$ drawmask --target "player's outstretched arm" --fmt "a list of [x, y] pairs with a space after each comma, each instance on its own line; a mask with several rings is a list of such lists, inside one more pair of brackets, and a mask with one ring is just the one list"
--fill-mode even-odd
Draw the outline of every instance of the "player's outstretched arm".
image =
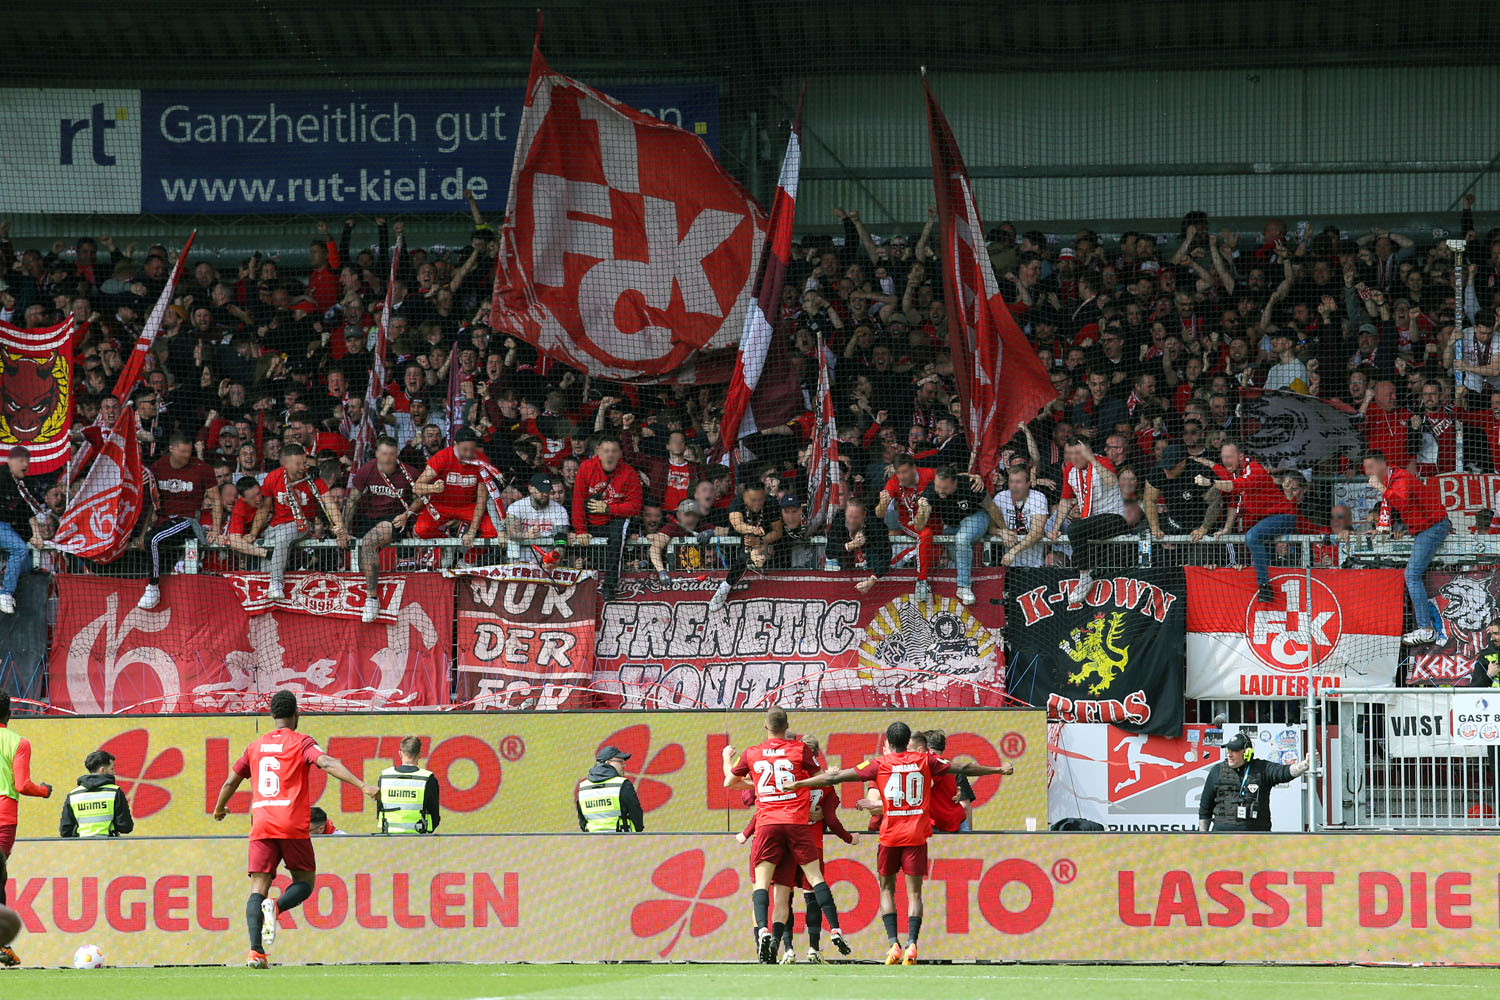
[[805, 789], [829, 787], [833, 785], [858, 780], [859, 772], [855, 769], [844, 769], [823, 771], [816, 775], [796, 781], [791, 787], [795, 789]]
[[316, 762], [318, 767], [332, 777], [345, 783], [360, 789], [363, 795], [373, 800], [378, 800], [379, 793], [376, 787], [365, 783], [337, 759], [325, 753]]
[[220, 789], [212, 817], [217, 821], [221, 821], [228, 815], [228, 804], [242, 782], [244, 778], [232, 770]]
[[1014, 774], [1014, 766], [1008, 761], [1004, 762], [997, 766], [982, 765], [972, 761], [965, 762], [950, 762], [949, 773], [961, 774], [971, 777]]

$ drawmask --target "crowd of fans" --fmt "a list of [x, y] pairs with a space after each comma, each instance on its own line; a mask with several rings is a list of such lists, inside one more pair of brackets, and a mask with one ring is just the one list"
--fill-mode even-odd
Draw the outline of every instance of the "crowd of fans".
[[[407, 248], [390, 291], [389, 384], [376, 388], [377, 412], [366, 414], [366, 393], [393, 242], [403, 223], [345, 221], [338, 234], [317, 223], [307, 271], [296, 273], [258, 252], [230, 272], [190, 259], [130, 404], [138, 410], [145, 463], [167, 459], [174, 437], [213, 470], [213, 501], [200, 512], [207, 540], [263, 556], [262, 539], [229, 524], [237, 505], [270, 505], [257, 489], [296, 444], [327, 491], [308, 528], [331, 535], [361, 520], [347, 505], [352, 475], [375, 451], [363, 428], [391, 439], [413, 480], [467, 427], [492, 468], [497, 515], [519, 505], [529, 520], [510, 519], [513, 544], [540, 537], [602, 535], [612, 550], [633, 537], [656, 543], [625, 553], [626, 565], [665, 573], [711, 557], [667, 550], [667, 541], [714, 532], [760, 538], [805, 537], [805, 463], [820, 348], [832, 368], [844, 490], [858, 502], [829, 526], [844, 547], [863, 534], [864, 510], [887, 519], [898, 469], [964, 471], [970, 460], [959, 419], [933, 216], [919, 234], [875, 236], [856, 212], [837, 211], [845, 235], [802, 238], [775, 317], [808, 399], [804, 415], [741, 442], [738, 489], [718, 447], [724, 387], [626, 386], [596, 382], [487, 327], [497, 236], [476, 216], [470, 241], [456, 248]], [[1454, 256], [1438, 232], [1427, 246], [1385, 229], [1356, 234], [1269, 219], [1256, 239], [1215, 229], [1204, 213], [1189, 213], [1176, 240], [1128, 232], [1110, 247], [1086, 229], [1061, 244], [1003, 223], [989, 233], [989, 256], [1004, 296], [1050, 374], [1058, 399], [1008, 443], [993, 482], [968, 484], [994, 497], [994, 525], [1016, 558], [1051, 560], [1068, 550], [1030, 541], [1035, 514], [1049, 533], [1065, 490], [1067, 442], [1083, 440], [1116, 474], [1125, 528], [1204, 534], [1226, 527], [1224, 503], [1195, 483], [1191, 458], [1218, 455], [1243, 432], [1236, 407], [1246, 393], [1275, 389], [1321, 397], [1354, 411], [1367, 446], [1421, 476], [1465, 466], [1491, 472], [1500, 458], [1500, 352], [1492, 353], [1500, 231], [1476, 232], [1469, 197], [1458, 230], [1469, 239], [1464, 319], [1455, 323]], [[174, 263], [167, 246], [123, 246], [105, 235], [18, 249], [0, 222], [0, 321], [44, 327], [71, 313], [76, 322], [76, 437], [115, 418], [114, 383]], [[605, 440], [639, 480], [639, 496], [596, 516], [579, 472]], [[30, 477], [42, 535], [66, 506], [68, 483], [56, 477]], [[1299, 506], [1306, 527], [1349, 528], [1348, 509]], [[744, 517], [743, 483], [764, 484], [768, 516]], [[806, 558], [752, 543], [750, 564]], [[1361, 475], [1357, 457], [1316, 471]], [[1288, 478], [1281, 486], [1300, 504], [1307, 482]], [[1472, 428], [1456, 456], [1456, 425]]]

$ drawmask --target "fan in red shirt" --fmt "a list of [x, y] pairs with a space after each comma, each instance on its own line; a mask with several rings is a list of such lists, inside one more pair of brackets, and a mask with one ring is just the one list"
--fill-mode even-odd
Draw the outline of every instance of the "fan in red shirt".
[[[780, 964], [793, 964], [795, 959], [790, 891], [797, 888], [804, 890], [805, 920], [809, 942], [807, 961], [812, 964], [822, 964], [824, 960], [819, 950], [822, 925], [822, 911], [810, 883], [789, 857], [773, 874], [772, 884], [774, 889], [772, 934], [773, 946], [778, 936], [786, 945], [780, 957]], [[837, 813], [837, 796], [821, 788], [809, 793], [809, 821], [817, 847], [819, 864], [823, 863], [823, 835], [826, 830], [852, 846], [859, 844], [859, 835], [846, 829]], [[756, 812], [736, 839], [738, 843], [745, 844], [750, 840], [758, 826], [760, 817]], [[820, 744], [814, 737], [803, 735], [800, 740], [809, 747], [821, 770]], [[744, 781], [743, 801], [746, 806], [755, 804], [755, 796], [748, 781]], [[728, 773], [733, 748], [725, 747], [725, 766]]]
[[[316, 862], [310, 836], [311, 789], [309, 773], [313, 766], [358, 789], [368, 798], [377, 799], [378, 789], [363, 782], [338, 760], [328, 755], [312, 737], [296, 732], [300, 714], [294, 693], [283, 690], [272, 696], [269, 706], [275, 729], [252, 742], [237, 761], [220, 790], [213, 814], [217, 822], [228, 815], [230, 801], [244, 780], [251, 779], [251, 826], [247, 868], [251, 889], [245, 912], [251, 948], [246, 964], [253, 968], [268, 968], [267, 953], [274, 942], [279, 915], [303, 903], [312, 893], [316, 876]], [[293, 881], [274, 902], [267, 897], [278, 867], [284, 863]]]
[[490, 492], [484, 481], [485, 473], [481, 468], [476, 433], [464, 426], [453, 434], [453, 444], [432, 455], [414, 487], [417, 493], [423, 493], [429, 485], [438, 484], [440, 488], [428, 496], [426, 504], [416, 518], [413, 533], [421, 539], [435, 539], [443, 536], [451, 524], [467, 525], [462, 538], [462, 547], [467, 548], [473, 545], [476, 537], [495, 538], [499, 536], [492, 520], [486, 517]]
[[252, 476], [243, 476], [236, 481], [237, 498], [224, 527], [225, 544], [233, 551], [258, 558], [263, 558], [270, 554], [268, 550], [254, 544], [252, 530], [262, 499], [261, 484]]
[[[917, 540], [918, 564], [918, 582], [914, 597], [920, 602], [930, 599], [931, 591], [927, 582], [933, 558], [933, 539], [942, 526], [939, 521], [930, 521], [921, 529], [914, 527], [918, 501], [935, 477], [935, 469], [918, 467], [910, 454], [900, 454], [893, 462], [893, 473], [881, 491], [875, 512], [877, 517], [882, 518], [891, 531], [905, 534]], [[906, 553], [895, 555], [893, 562], [899, 561], [910, 552], [909, 548]]]
[[839, 928], [839, 914], [823, 875], [819, 845], [809, 825], [810, 795], [793, 784], [819, 770], [810, 746], [788, 737], [788, 717], [784, 709], [775, 707], [767, 711], [764, 726], [769, 738], [760, 744], [747, 748], [730, 770], [731, 778], [726, 778], [726, 787], [735, 779], [751, 776], [757, 802], [757, 828], [751, 854], [754, 877], [753, 906], [760, 962], [768, 964], [773, 961], [777, 942], [768, 926], [771, 887], [776, 870], [788, 864], [800, 869], [829, 925], [831, 940], [844, 956], [851, 951]]
[[668, 432], [666, 456], [648, 460], [645, 470], [650, 479], [650, 496], [656, 499], [665, 511], [676, 510], [682, 501], [691, 498], [692, 485], [699, 477], [699, 465], [686, 458], [686, 438], [683, 431], [675, 429]]
[[[854, 768], [824, 772], [792, 783], [794, 789], [814, 789], [858, 780], [873, 781], [880, 794], [882, 816], [876, 865], [881, 889], [881, 915], [890, 945], [884, 964], [917, 964], [917, 944], [923, 917], [922, 883], [928, 872], [927, 841], [932, 831], [930, 804], [934, 778], [948, 773], [974, 776], [1014, 774], [1014, 768], [1009, 762], [993, 767], [970, 762], [954, 763], [922, 751], [908, 751], [913, 733], [907, 724], [897, 721], [888, 726], [885, 736], [885, 753]], [[898, 873], [905, 874], [908, 900], [909, 943], [903, 948], [899, 942], [895, 904], [895, 881]]]
[[604, 575], [599, 594], [601, 600], [612, 600], [616, 594], [622, 565], [624, 540], [628, 534], [630, 519], [640, 516], [643, 503], [642, 485], [638, 473], [624, 461], [620, 438], [606, 434], [597, 439], [594, 456], [581, 464], [574, 484], [572, 500], [572, 526], [577, 530], [570, 540], [575, 544], [588, 544], [592, 537], [603, 537], [607, 542], [604, 558]]
[[1422, 645], [1434, 642], [1437, 636], [1431, 603], [1427, 599], [1423, 577], [1433, 557], [1452, 529], [1451, 522], [1434, 485], [1426, 484], [1404, 469], [1391, 466], [1383, 453], [1370, 450], [1363, 458], [1363, 470], [1368, 477], [1370, 486], [1380, 494], [1381, 508], [1376, 525], [1389, 526], [1392, 516], [1399, 516], [1414, 544], [1404, 574], [1417, 628], [1403, 636], [1402, 643], [1408, 645]]
[[307, 537], [313, 530], [319, 508], [324, 513], [340, 545], [348, 545], [349, 537], [340, 512], [329, 498], [326, 482], [308, 472], [306, 451], [299, 445], [287, 444], [281, 448], [281, 467], [268, 474], [264, 480], [261, 506], [251, 530], [251, 537], [262, 536], [262, 546], [271, 550], [268, 572], [270, 577], [268, 595], [272, 601], [284, 600], [284, 577], [293, 545]]
[[[200, 545], [217, 542], [223, 516], [222, 505], [213, 468], [193, 455], [193, 437], [178, 431], [171, 436], [167, 455], [157, 460], [150, 468], [150, 498], [156, 513], [156, 521], [146, 532], [144, 542], [150, 556], [148, 584], [137, 606], [143, 609], [155, 608], [160, 600], [159, 584], [162, 574], [162, 547], [193, 535]], [[212, 515], [211, 530], [206, 535], [198, 518], [206, 499], [210, 503]]]
[[1398, 407], [1396, 387], [1392, 382], [1381, 380], [1369, 389], [1361, 408], [1363, 420], [1363, 433], [1367, 448], [1371, 451], [1379, 451], [1388, 456], [1391, 464], [1404, 470], [1412, 459], [1409, 446], [1412, 412]]
[[1296, 530], [1297, 518], [1291, 503], [1263, 465], [1249, 457], [1237, 442], [1227, 441], [1221, 447], [1221, 464], [1213, 466], [1214, 480], [1201, 475], [1195, 477], [1195, 484], [1206, 487], [1211, 486], [1232, 496], [1238, 505], [1229, 509], [1224, 526], [1217, 534], [1221, 536], [1231, 531], [1238, 516], [1243, 526], [1258, 584], [1257, 601], [1263, 604], [1275, 604], [1275, 593], [1269, 582], [1270, 549], [1276, 537]]

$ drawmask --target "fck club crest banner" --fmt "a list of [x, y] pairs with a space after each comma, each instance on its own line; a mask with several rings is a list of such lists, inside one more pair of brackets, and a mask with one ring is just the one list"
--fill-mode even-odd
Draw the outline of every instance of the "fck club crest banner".
[[755, 200], [717, 164], [704, 140], [549, 69], [539, 50], [534, 51], [530, 81], [520, 123], [492, 302], [491, 326], [532, 344], [547, 356], [604, 379], [651, 382], [678, 377], [697, 350], [733, 347], [742, 331], [767, 222]]
[[1181, 568], [1139, 571], [1097, 578], [1085, 594], [1078, 589], [1076, 571], [1011, 568], [1006, 579], [1005, 636], [1007, 647], [1007, 692], [1013, 697], [1048, 710], [1049, 718], [1065, 722], [1107, 722], [1133, 732], [1178, 736], [1184, 721], [1184, 688], [1186, 609], [1184, 576]]

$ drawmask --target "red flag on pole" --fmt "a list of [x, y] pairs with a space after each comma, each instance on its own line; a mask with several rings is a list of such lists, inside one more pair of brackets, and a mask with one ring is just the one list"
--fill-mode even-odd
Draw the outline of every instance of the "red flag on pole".
[[399, 263], [404, 239], [399, 235], [393, 248], [390, 267], [383, 305], [378, 319], [375, 345], [372, 354], [371, 372], [367, 384], [365, 398], [365, 413], [360, 425], [355, 431], [354, 444], [354, 457], [357, 465], [368, 461], [374, 456], [374, 442], [378, 434], [377, 429], [380, 400], [384, 394], [388, 381], [385, 359], [389, 348], [388, 332], [392, 309], [392, 292], [397, 279]]
[[146, 356], [150, 352], [163, 321], [165, 313], [170, 306], [175, 288], [182, 274], [197, 232], [194, 229], [178, 255], [170, 275], [143, 327], [129, 356], [117, 380], [113, 393], [122, 403], [127, 400], [139, 380]]
[[949, 349], [956, 377], [962, 417], [971, 451], [970, 470], [987, 478], [997, 464], [1001, 447], [1017, 432], [1020, 423], [1032, 420], [1056, 396], [1049, 375], [1001, 296], [983, 241], [984, 228], [976, 207], [971, 183], [951, 129], [935, 99], [924, 73], [932, 161], [943, 248], [943, 281], [947, 312]]
[[25, 446], [30, 456], [30, 475], [38, 475], [56, 470], [66, 463], [69, 451], [74, 399], [72, 371], [74, 324], [72, 316], [49, 328], [19, 328], [0, 322], [0, 452], [19, 444]]
[[820, 532], [830, 523], [833, 513], [843, 502], [836, 419], [831, 387], [827, 350], [820, 337], [818, 343], [819, 373], [817, 395], [814, 405], [815, 422], [808, 455], [807, 523], [809, 532]]
[[119, 557], [125, 549], [141, 512], [144, 474], [138, 437], [139, 423], [134, 408], [123, 407], [114, 427], [106, 429], [103, 444], [78, 493], [69, 504], [51, 541], [47, 543], [52, 548], [100, 562], [109, 562]]
[[791, 255], [793, 223], [800, 170], [800, 130], [801, 100], [791, 131], [759, 265], [754, 297], [749, 303], [720, 427], [724, 454], [733, 454], [739, 440], [764, 428], [781, 425], [805, 410], [786, 338], [776, 338], [774, 318], [779, 314], [779, 301]]
[[551, 71], [537, 46], [520, 123], [492, 299], [491, 326], [498, 333], [527, 341], [547, 356], [601, 379], [642, 382], [701, 378], [700, 365], [687, 365], [701, 349], [732, 348], [741, 327], [766, 220], [752, 197], [717, 163], [702, 138], [637, 110], [575, 80]]

